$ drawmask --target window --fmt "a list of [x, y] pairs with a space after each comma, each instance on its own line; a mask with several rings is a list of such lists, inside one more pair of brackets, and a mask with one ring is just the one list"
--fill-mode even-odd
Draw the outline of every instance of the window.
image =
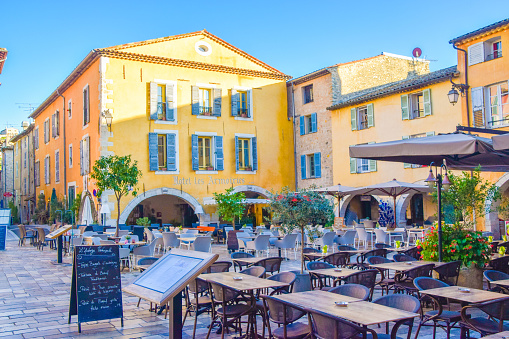
[[83, 90], [83, 126], [86, 126], [90, 121], [90, 99], [89, 88], [87, 84]]
[[496, 127], [505, 125], [509, 124], [509, 104], [508, 100], [509, 96], [508, 89], [508, 82], [503, 83], [487, 87], [486, 90], [486, 97], [488, 101], [487, 106], [487, 111], [488, 121], [489, 127]]
[[251, 157], [250, 139], [240, 138], [238, 140], [237, 146], [239, 151], [238, 162], [238, 166], [240, 170], [252, 170]]
[[224, 170], [223, 140], [223, 136], [210, 135], [210, 133], [200, 133], [192, 135], [192, 169], [196, 171], [202, 170], [205, 171], [220, 171]]
[[89, 173], [90, 173], [90, 137], [86, 136], [88, 137], [86, 137], [80, 141], [80, 175], [85, 175]]
[[24, 178], [24, 195], [27, 195], [27, 178]]
[[[350, 158], [350, 173], [364, 173], [373, 172], [377, 171], [377, 164], [376, 160], [372, 160], [356, 158]], [[371, 142], [367, 144], [371, 144], [374, 142]]]
[[59, 129], [60, 131], [59, 124], [59, 111], [57, 110], [52, 116], [51, 120], [52, 126], [52, 136], [53, 138], [57, 138], [59, 135]]
[[44, 143], [47, 144], [49, 142], [50, 138], [50, 130], [49, 119], [46, 119], [44, 122]]
[[36, 150], [39, 149], [39, 130], [38, 126], [37, 126], [34, 131], [34, 147]]
[[178, 170], [177, 163], [177, 132], [175, 131], [168, 132], [170, 131], [156, 130], [157, 133], [149, 133], [149, 149], [150, 171], [172, 171], [174, 172]]
[[498, 36], [485, 41], [474, 44], [468, 47], [468, 65], [470, 66], [502, 57], [502, 49], [501, 38], [502, 37]]
[[24, 155], [23, 168], [26, 169], [27, 167], [27, 153], [25, 150]]
[[354, 108], [351, 108], [351, 130], [361, 130], [369, 128], [374, 126], [374, 115], [373, 104], [369, 104], [367, 105]]
[[67, 108], [68, 114], [68, 119], [71, 119], [72, 117], [72, 100], [69, 100], [68, 103], [68, 110]]
[[69, 168], [72, 168], [73, 166], [73, 148], [72, 144], [69, 145], [68, 154], [69, 152], [68, 164]]
[[45, 157], [44, 162], [44, 172], [45, 184], [50, 184], [50, 157], [49, 155]]
[[158, 80], [158, 82], [150, 82], [150, 120], [167, 121], [176, 123], [176, 82], [172, 81], [168, 81]]
[[40, 162], [38, 161], [36, 161], [34, 165], [34, 178], [35, 184], [38, 188], [40, 185]]
[[321, 176], [321, 153], [316, 153], [305, 155], [301, 155], [301, 179], [305, 179], [320, 178]]
[[313, 85], [309, 85], [304, 87], [303, 88], [303, 103], [306, 104], [312, 102], [313, 102]]
[[243, 135], [239, 134], [235, 136], [236, 167], [236, 171], [255, 171], [258, 169], [257, 148], [257, 138], [252, 135]]
[[60, 170], [59, 163], [59, 150], [56, 150], [55, 153], [55, 181], [57, 184], [60, 180], [60, 173], [59, 168]]
[[313, 133], [317, 132], [317, 113], [312, 113], [312, 114], [305, 116], [301, 116], [299, 121], [300, 125], [300, 135], [308, 134], [309, 133]]
[[431, 103], [431, 90], [429, 89], [422, 90], [424, 91], [403, 95], [401, 97], [401, 102], [402, 120], [410, 120], [424, 117], [432, 114]]
[[75, 200], [76, 192], [75, 186], [73, 185], [69, 185], [68, 190], [69, 207], [70, 206], [72, 206]]
[[222, 96], [222, 90], [209, 85], [204, 84], [199, 86], [192, 86], [192, 115], [205, 116], [214, 116], [216, 117], [221, 116]]
[[251, 113], [251, 100], [252, 90], [245, 88], [234, 88], [231, 92], [231, 115], [237, 117], [247, 118], [251, 118], [252, 114]]

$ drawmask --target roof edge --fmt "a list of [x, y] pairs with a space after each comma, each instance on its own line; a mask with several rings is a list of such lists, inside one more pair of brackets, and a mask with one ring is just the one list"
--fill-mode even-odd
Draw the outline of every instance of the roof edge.
[[25, 130], [19, 133], [8, 141], [11, 142], [15, 142], [20, 139], [24, 136], [25, 136], [34, 129], [35, 124], [33, 123], [31, 123]]
[[468, 33], [464, 34], [449, 41], [450, 44], [455, 44], [459, 42], [464, 42], [475, 39], [475, 38], [480, 36], [498, 31], [504, 28], [509, 27], [509, 18], [508, 18], [483, 27]]

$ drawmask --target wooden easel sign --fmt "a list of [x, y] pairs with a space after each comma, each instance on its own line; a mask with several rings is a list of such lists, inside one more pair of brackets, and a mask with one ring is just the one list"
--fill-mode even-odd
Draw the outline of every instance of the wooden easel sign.
[[68, 322], [70, 323], [72, 315], [78, 315], [78, 328], [80, 334], [81, 332], [81, 323], [109, 319], [120, 318], [122, 328], [123, 326], [123, 316], [121, 282], [119, 254], [118, 245], [93, 245], [89, 246], [76, 246], [73, 259], [73, 269]]

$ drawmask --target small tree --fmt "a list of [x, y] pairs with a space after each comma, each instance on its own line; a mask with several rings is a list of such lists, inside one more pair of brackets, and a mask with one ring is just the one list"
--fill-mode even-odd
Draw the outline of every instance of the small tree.
[[136, 186], [142, 175], [141, 171], [138, 169], [136, 160], [132, 161], [130, 155], [122, 156], [118, 156], [114, 156], [102, 157], [96, 161], [93, 167], [91, 175], [92, 179], [94, 179], [98, 189], [98, 196], [101, 196], [105, 190], [113, 190], [117, 201], [117, 218], [115, 236], [118, 236], [120, 211], [120, 202], [122, 197], [128, 195], [130, 191], [134, 197], [137, 195], [137, 191]]
[[[273, 220], [282, 223], [289, 232], [298, 227], [300, 229], [303, 243], [305, 238], [305, 229], [307, 225], [325, 224], [329, 223], [333, 212], [333, 206], [330, 201], [317, 192], [305, 189], [293, 192], [286, 186], [282, 191], [271, 195], [270, 200], [270, 205], [273, 215]], [[301, 246], [301, 274], [304, 270], [304, 257], [303, 246]]]
[[[480, 169], [478, 166], [471, 174], [467, 172], [462, 172], [462, 175], [456, 175], [450, 172], [448, 174], [449, 181], [451, 182], [449, 189], [442, 192], [442, 202], [443, 206], [449, 205], [453, 207], [453, 212], [451, 208], [450, 217], [454, 222], [458, 226], [460, 221], [463, 221], [464, 228], [475, 228], [475, 218], [490, 211], [485, 211], [485, 202], [488, 197], [494, 202], [500, 199], [501, 195], [497, 186], [480, 177]], [[435, 202], [437, 198], [435, 191], [433, 195]]]
[[231, 222], [234, 229], [235, 229], [235, 222], [236, 218], [240, 219], [243, 215], [245, 210], [245, 206], [243, 202], [245, 198], [245, 194], [242, 192], [238, 192], [234, 193], [233, 188], [229, 188], [223, 193], [213, 193], [216, 202], [219, 215], [223, 220]]

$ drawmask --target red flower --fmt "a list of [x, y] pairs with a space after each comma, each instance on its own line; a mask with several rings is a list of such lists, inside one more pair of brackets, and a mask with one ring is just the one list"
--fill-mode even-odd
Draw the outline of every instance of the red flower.
[[292, 202], [297, 202], [298, 201], [295, 197], [294, 199], [293, 197]]
[[453, 254], [456, 250], [457, 249], [451, 249], [451, 251]]

